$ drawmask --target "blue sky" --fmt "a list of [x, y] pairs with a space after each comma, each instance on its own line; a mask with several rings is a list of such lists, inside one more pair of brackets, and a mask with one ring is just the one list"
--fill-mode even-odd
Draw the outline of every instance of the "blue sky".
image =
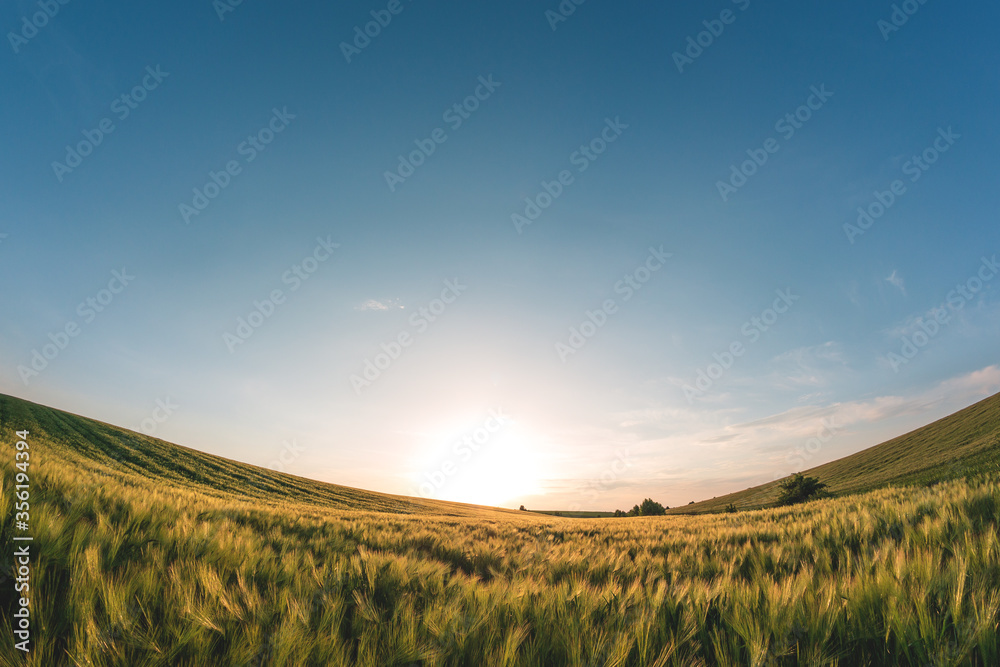
[[1, 223], [0, 391], [115, 423], [205, 451], [326, 481], [391, 492], [515, 506], [623, 509], [649, 495], [671, 506], [736, 490], [843, 456], [933, 420], [1000, 390], [997, 254], [998, 51], [993, 30], [1000, 8], [981, 6], [972, 12], [942, 3], [685, 3], [683, 7], [589, 1], [562, 17], [558, 1], [434, 5], [417, 1], [227, 5], [207, 2], [170, 4], [75, 3], [13, 2], [0, 11], [6, 42], [1, 58], [4, 208]]

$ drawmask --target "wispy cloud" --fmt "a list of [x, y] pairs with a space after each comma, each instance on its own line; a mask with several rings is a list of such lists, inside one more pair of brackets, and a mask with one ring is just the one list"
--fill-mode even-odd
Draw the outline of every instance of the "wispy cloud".
[[[621, 425], [640, 435], [641, 440], [632, 446], [634, 452], [671, 449], [678, 455], [686, 455], [692, 444], [702, 449], [716, 449], [729, 459], [737, 449], [744, 451], [736, 457], [745, 466], [753, 467], [761, 462], [746, 459], [754, 452], [764, 454], [786, 450], [793, 445], [813, 436], [825, 425], [834, 424], [846, 434], [851, 427], [867, 430], [889, 420], [926, 415], [930, 412], [951, 411], [1000, 391], [1000, 365], [995, 365], [946, 380], [925, 391], [909, 395], [885, 395], [863, 400], [822, 404], [801, 405], [773, 414], [742, 421], [733, 420], [739, 414], [733, 410], [710, 411], [683, 408], [647, 409], [622, 415]], [[915, 421], [913, 427], [921, 425]]]
[[365, 311], [386, 311], [396, 309], [402, 309], [406, 307], [401, 304], [399, 299], [393, 299], [381, 300], [369, 299], [355, 308], [356, 310]]
[[992, 365], [983, 369], [955, 378], [944, 381], [939, 385], [938, 390], [948, 396], [958, 396], [964, 399], [992, 394], [1000, 390], [1000, 365]]
[[723, 434], [733, 436], [724, 440], [718, 434], [700, 438], [702, 444], [723, 442], [753, 446], [770, 440], [777, 436], [799, 436], [811, 434], [826, 421], [833, 420], [841, 429], [857, 425], [875, 425], [886, 420], [909, 415], [919, 415], [942, 404], [955, 408], [1000, 391], [1000, 366], [993, 365], [974, 372], [946, 380], [926, 391], [909, 396], [887, 395], [861, 401], [837, 402], [826, 405], [799, 406], [773, 415], [725, 427]]
[[847, 296], [851, 303], [858, 307], [862, 306], [860, 295], [860, 287], [858, 281], [852, 281], [848, 289]]
[[774, 361], [790, 361], [803, 366], [817, 365], [819, 363], [830, 363], [842, 365], [846, 363], [846, 358], [840, 344], [834, 341], [829, 341], [818, 345], [799, 347], [774, 357]]
[[817, 389], [830, 386], [835, 379], [849, 369], [848, 359], [841, 344], [832, 340], [821, 344], [796, 348], [782, 353], [769, 360], [769, 373], [765, 376], [737, 378], [733, 381], [734, 385], [752, 388], [756, 390], [769, 389], [788, 391], [801, 391], [805, 388], [810, 388], [811, 394], [821, 394]]
[[[992, 333], [995, 329], [1000, 311], [1000, 303], [995, 294], [995, 287], [991, 292], [989, 280], [982, 276], [982, 268], [966, 281], [959, 283], [945, 295], [941, 303], [922, 312], [910, 315], [895, 325], [882, 331], [890, 340], [915, 333], [923, 322], [940, 317], [952, 329], [962, 328], [974, 331], [978, 330]], [[895, 270], [885, 281], [895, 284], [894, 279], [899, 279], [900, 287], [905, 293], [905, 286]], [[984, 265], [990, 266], [984, 257]], [[971, 287], [978, 282], [978, 288]]]
[[900, 290], [903, 295], [906, 296], [906, 292], [905, 283], [902, 277], [899, 275], [897, 270], [893, 270], [892, 272], [885, 280], [892, 285]]
[[[943, 317], [948, 329], [961, 329], [972, 331], [994, 332], [1000, 320], [1000, 302], [995, 299], [990, 301], [985, 296], [977, 298], [971, 302], [952, 301], [951, 303], [943, 303], [920, 313], [912, 314], [893, 326], [882, 330], [882, 334], [892, 341], [904, 336], [909, 336], [921, 329], [921, 323]], [[954, 303], [961, 303], [962, 307], [958, 309], [952, 307]]]

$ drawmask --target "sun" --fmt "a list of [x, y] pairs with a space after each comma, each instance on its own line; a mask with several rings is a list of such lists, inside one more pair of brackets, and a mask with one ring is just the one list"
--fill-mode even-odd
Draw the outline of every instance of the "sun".
[[459, 436], [432, 438], [424, 450], [416, 481], [417, 496], [481, 505], [499, 506], [521, 497], [543, 493], [541, 468], [538, 453], [538, 440], [527, 434], [519, 424], [508, 422], [491, 433], [485, 428], [467, 429]]

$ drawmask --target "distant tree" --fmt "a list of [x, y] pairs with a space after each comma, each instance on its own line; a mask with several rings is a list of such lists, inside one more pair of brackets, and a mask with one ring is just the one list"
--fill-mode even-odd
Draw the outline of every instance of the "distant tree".
[[738, 511], [734, 503], [731, 503], [726, 506], [725, 511], [728, 513], [735, 513]]
[[619, 509], [616, 509], [614, 515], [616, 517], [624, 517], [628, 515], [623, 511]]
[[778, 500], [778, 506], [785, 506], [804, 502], [814, 499], [825, 497], [829, 495], [824, 489], [828, 486], [814, 477], [805, 477], [799, 472], [779, 484], [781, 489]]
[[663, 516], [668, 508], [659, 503], [648, 498], [643, 501], [641, 505], [635, 505], [625, 516]]
[[522, 503], [519, 508], [520, 511], [526, 511], [526, 509], [524, 505]]
[[661, 504], [647, 497], [642, 503], [640, 507], [641, 516], [660, 516], [665, 514], [667, 508], [666, 508]]
[[687, 504], [690, 505], [695, 504], [695, 501], [691, 501]]

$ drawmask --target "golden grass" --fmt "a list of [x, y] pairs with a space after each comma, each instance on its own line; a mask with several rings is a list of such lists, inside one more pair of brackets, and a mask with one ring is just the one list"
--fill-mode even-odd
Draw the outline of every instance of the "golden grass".
[[[13, 647], [11, 582], [0, 587], [0, 663], [7, 665], [185, 666], [270, 665], [581, 665], [997, 665], [1000, 610], [1000, 485], [991, 479], [955, 481], [928, 487], [894, 488], [788, 508], [715, 515], [620, 519], [572, 519], [440, 505], [451, 515], [357, 511], [287, 494], [274, 502], [142, 472], [133, 461], [112, 466], [73, 452], [73, 436], [49, 435], [45, 422], [35, 422], [31, 445], [39, 460], [32, 472], [34, 650], [26, 661]], [[0, 456], [4, 474], [0, 498], [0, 545], [12, 554], [11, 447], [6, 437]], [[10, 401], [0, 402], [0, 426], [5, 432], [32, 414]], [[63, 416], [62, 434], [98, 427]], [[269, 476], [232, 463], [232, 474]], [[398, 501], [380, 500], [382, 510]]]

